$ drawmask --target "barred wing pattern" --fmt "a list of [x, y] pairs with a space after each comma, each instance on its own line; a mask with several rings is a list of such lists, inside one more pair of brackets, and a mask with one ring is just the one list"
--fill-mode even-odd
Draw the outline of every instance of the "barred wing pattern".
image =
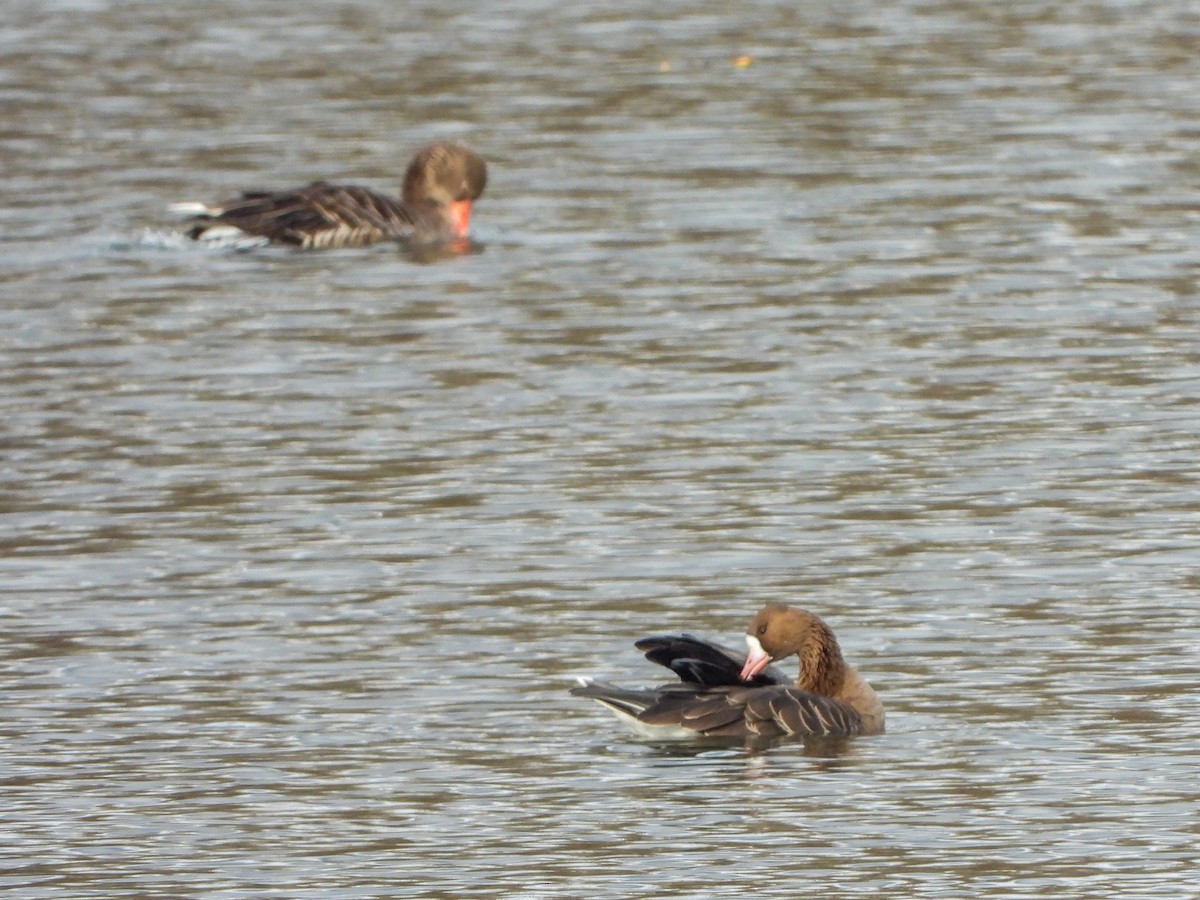
[[323, 182], [316, 182], [306, 187], [278, 192], [246, 192], [236, 199], [224, 203], [206, 215], [197, 216], [188, 235], [199, 239], [208, 229], [218, 226], [231, 226], [248, 234], [299, 247], [312, 248], [361, 246], [386, 240], [407, 238], [413, 230], [413, 216], [401, 202], [362, 187], [333, 185]]
[[802, 736], [850, 736], [862, 733], [863, 723], [858, 713], [845, 703], [803, 691], [796, 687], [776, 685], [757, 688], [720, 688], [700, 689], [680, 685], [661, 688], [656, 692], [655, 701], [641, 710], [637, 717], [643, 724], [680, 726], [706, 736], [749, 738], [768, 738]]

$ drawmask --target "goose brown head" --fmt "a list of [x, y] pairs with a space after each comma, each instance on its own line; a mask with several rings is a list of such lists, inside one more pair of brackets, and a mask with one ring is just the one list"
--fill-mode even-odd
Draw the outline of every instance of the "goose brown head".
[[407, 168], [403, 183], [402, 197], [405, 204], [415, 211], [447, 220], [452, 231], [457, 237], [465, 237], [468, 231], [471, 205], [484, 191], [487, 181], [487, 167], [483, 158], [464, 145], [449, 140], [428, 145], [416, 154]]
[[795, 655], [799, 657], [800, 671], [797, 686], [803, 690], [835, 698], [842, 689], [848, 668], [833, 632], [820, 618], [806, 611], [777, 604], [767, 604], [755, 614], [748, 625], [746, 637], [749, 653], [740, 675], [743, 682], [751, 679], [771, 663]]

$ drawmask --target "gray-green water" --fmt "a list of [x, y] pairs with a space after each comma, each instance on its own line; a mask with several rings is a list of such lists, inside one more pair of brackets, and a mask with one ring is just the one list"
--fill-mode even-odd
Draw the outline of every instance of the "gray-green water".
[[[1196, 897], [1200, 688], [1200, 304], [1195, 283], [1200, 257], [1200, 15], [1190, 3], [708, 3], [168, 4], [0, 2], [0, 155], [0, 655], [0, 887], [19, 897]], [[789, 745], [764, 754], [671, 751], [639, 744], [565, 689], [580, 672], [636, 684], [658, 677], [630, 645], [643, 634], [683, 628], [733, 642], [758, 604], [782, 598], [825, 615], [888, 706], [889, 732], [826, 760]], [[416, 146], [447, 135], [469, 141], [490, 159], [493, 178], [474, 219], [485, 253], [421, 266], [386, 248], [320, 254], [211, 252], [172, 239], [167, 204], [328, 176], [389, 188]]]

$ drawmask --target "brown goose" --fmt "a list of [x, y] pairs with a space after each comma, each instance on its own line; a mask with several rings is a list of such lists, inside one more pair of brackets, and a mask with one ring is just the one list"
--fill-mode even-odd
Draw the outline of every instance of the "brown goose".
[[236, 236], [241, 239], [256, 237], [271, 242], [305, 248], [359, 247], [388, 240], [422, 244], [466, 240], [472, 204], [483, 192], [487, 181], [486, 161], [462, 144], [446, 141], [429, 145], [415, 154], [406, 171], [400, 200], [356, 186], [342, 186], [321, 182], [290, 190], [245, 192], [238, 197], [213, 206], [180, 203], [175, 210], [194, 214], [188, 236], [194, 239]]
[[[884, 732], [884, 709], [874, 690], [844, 659], [834, 634], [820, 618], [806, 611], [772, 603], [757, 612], [747, 627], [748, 656], [688, 634], [641, 639], [635, 645], [649, 660], [673, 669], [681, 681], [650, 689], [626, 689], [584, 678], [570, 693], [598, 701], [641, 734], [656, 739], [708, 737], [737, 738], [749, 743], [787, 737], [841, 737]], [[799, 657], [800, 675], [794, 685], [771, 663], [795, 655]]]

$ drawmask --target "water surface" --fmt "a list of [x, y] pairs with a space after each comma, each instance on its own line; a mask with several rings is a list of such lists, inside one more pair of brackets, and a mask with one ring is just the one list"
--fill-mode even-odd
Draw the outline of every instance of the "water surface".
[[[1196, 12], [1189, 4], [946, 2], [796, 4], [627, 4], [619, 10], [543, 3], [167, 5], [141, 2], [4, 3], [0, 302], [0, 651], [3, 663], [0, 886], [24, 897], [736, 897], [1180, 897], [1195, 893], [1197, 826], [1200, 354]], [[646, 746], [565, 690], [580, 672], [642, 684], [658, 677], [630, 645], [640, 635], [680, 628], [734, 642], [753, 609], [779, 599], [822, 614], [888, 705], [888, 733], [830, 753]], [[470, 141], [492, 162], [490, 185], [472, 220], [485, 252], [421, 266], [388, 247], [321, 253], [212, 251], [179, 241], [166, 205], [327, 176], [388, 189], [415, 147], [442, 136]]]

